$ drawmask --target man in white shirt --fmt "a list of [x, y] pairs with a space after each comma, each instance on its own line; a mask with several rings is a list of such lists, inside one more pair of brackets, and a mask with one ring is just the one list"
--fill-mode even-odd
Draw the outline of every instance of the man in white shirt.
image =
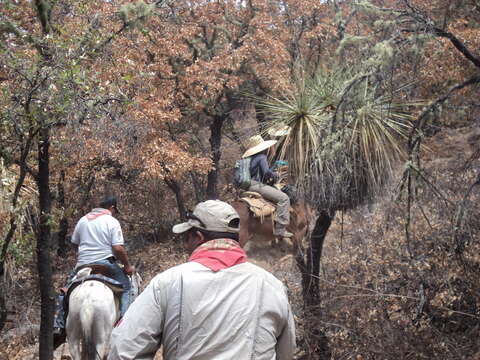
[[295, 329], [293, 317], [284, 285], [270, 273], [259, 267], [248, 262], [246, 254], [238, 243], [239, 225], [239, 214], [228, 204], [218, 200], [210, 200], [198, 204], [193, 213], [187, 215], [189, 221], [172, 227], [174, 233], [185, 235], [185, 247], [191, 255], [189, 261], [157, 275], [129, 308], [122, 321], [112, 332], [110, 360], [135, 359], [153, 359], [158, 349], [163, 345], [163, 359], [168, 360], [223, 360], [228, 359], [245, 360], [249, 359], [266, 360], [292, 360], [295, 349]]
[[[131, 275], [135, 270], [133, 266], [129, 263], [127, 254], [124, 248], [124, 239], [119, 221], [112, 216], [118, 211], [117, 209], [117, 199], [113, 196], [107, 196], [100, 203], [98, 208], [95, 208], [79, 220], [74, 230], [71, 240], [78, 252], [77, 263], [75, 268], [69, 278], [68, 283], [69, 285], [79, 267], [90, 264], [102, 265], [109, 269], [109, 277], [121, 283], [124, 290], [121, 295], [120, 302], [120, 318], [124, 315], [130, 304], [129, 293], [131, 285], [127, 275]], [[65, 317], [62, 305], [55, 320], [55, 329], [54, 333], [56, 340], [55, 345], [62, 341]], [[124, 265], [123, 270], [117, 263], [117, 259]]]

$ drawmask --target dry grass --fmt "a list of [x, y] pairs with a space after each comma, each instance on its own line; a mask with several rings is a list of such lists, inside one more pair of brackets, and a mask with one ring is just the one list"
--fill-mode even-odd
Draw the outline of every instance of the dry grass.
[[[475, 181], [480, 164], [478, 159], [465, 168], [464, 164], [471, 154], [468, 145], [464, 143], [461, 152], [442, 152], [445, 161], [435, 163], [425, 175], [435, 185], [436, 190], [424, 183], [417, 186], [412, 208], [409, 242], [405, 234], [406, 199], [394, 201], [395, 188], [387, 189], [383, 200], [337, 217], [328, 236], [322, 262], [320, 315], [317, 320], [318, 327], [326, 332], [333, 359], [476, 359], [480, 351], [478, 340], [480, 333], [480, 282], [478, 276], [480, 265], [480, 244], [475, 240], [480, 238], [480, 221], [477, 215], [480, 211], [478, 187], [464, 202], [464, 196]], [[459, 205], [463, 206], [464, 216], [459, 229], [455, 228]], [[461, 141], [461, 137], [455, 136], [456, 141]], [[439, 190], [448, 201], [438, 194]]]

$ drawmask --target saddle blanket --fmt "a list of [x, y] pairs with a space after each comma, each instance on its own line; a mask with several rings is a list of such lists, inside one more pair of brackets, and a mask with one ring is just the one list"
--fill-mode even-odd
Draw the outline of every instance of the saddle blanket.
[[250, 193], [244, 193], [240, 200], [248, 204], [250, 210], [251, 210], [255, 217], [262, 219], [267, 216], [272, 215], [276, 209], [275, 205], [270, 202], [266, 200], [262, 197], [257, 195], [250, 195]]
[[74, 278], [72, 282], [68, 287], [67, 291], [65, 292], [65, 296], [63, 300], [63, 307], [67, 314], [68, 312], [69, 298], [72, 292], [75, 288], [81, 284], [86, 281], [93, 280], [99, 281], [103, 283], [107, 286], [117, 295], [124, 291], [123, 286], [120, 282], [100, 274], [87, 274], [89, 275], [78, 277], [80, 278]]

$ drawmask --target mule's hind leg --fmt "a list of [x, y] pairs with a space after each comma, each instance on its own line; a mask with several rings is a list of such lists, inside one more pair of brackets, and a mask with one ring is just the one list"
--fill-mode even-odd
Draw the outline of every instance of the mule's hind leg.
[[100, 316], [96, 319], [95, 326], [95, 343], [96, 351], [99, 357], [99, 359], [103, 359], [107, 356], [110, 349], [110, 341], [111, 333], [113, 329], [113, 325], [116, 319], [110, 314], [101, 314], [105, 316]]
[[67, 333], [67, 340], [69, 351], [71, 355], [73, 360], [81, 360], [81, 340], [83, 336], [83, 332], [82, 331], [80, 322], [79, 317], [74, 315], [75, 314], [70, 313], [67, 319], [66, 329]]

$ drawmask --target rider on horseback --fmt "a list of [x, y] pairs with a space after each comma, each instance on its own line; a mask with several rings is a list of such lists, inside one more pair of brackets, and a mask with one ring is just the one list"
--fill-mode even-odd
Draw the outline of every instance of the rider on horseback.
[[[69, 286], [78, 269], [86, 265], [101, 265], [108, 270], [108, 276], [122, 284], [123, 290], [120, 300], [120, 317], [122, 317], [130, 305], [129, 292], [131, 285], [127, 275], [134, 274], [135, 268], [129, 263], [127, 254], [124, 248], [124, 239], [119, 221], [112, 216], [118, 212], [117, 207], [117, 199], [113, 196], [107, 196], [100, 202], [99, 207], [94, 209], [80, 219], [75, 228], [71, 240], [78, 252], [77, 265], [70, 275], [68, 281]], [[63, 342], [65, 338], [65, 316], [63, 308], [63, 296], [61, 296], [60, 306], [55, 321], [55, 329], [54, 333], [55, 343], [56, 347]], [[124, 266], [122, 270], [117, 263], [118, 259]]]
[[242, 158], [246, 158], [251, 157], [250, 168], [251, 182], [248, 191], [256, 192], [260, 194], [266, 199], [276, 204], [277, 208], [274, 230], [273, 232], [275, 237], [290, 238], [294, 235], [286, 230], [290, 220], [290, 216], [289, 212], [290, 206], [290, 200], [287, 194], [273, 186], [277, 178], [277, 174], [271, 170], [268, 164], [267, 156], [268, 149], [277, 143], [277, 140], [271, 140], [265, 141], [260, 135], [256, 135], [247, 140], [247, 146], [248, 150], [243, 154]]

